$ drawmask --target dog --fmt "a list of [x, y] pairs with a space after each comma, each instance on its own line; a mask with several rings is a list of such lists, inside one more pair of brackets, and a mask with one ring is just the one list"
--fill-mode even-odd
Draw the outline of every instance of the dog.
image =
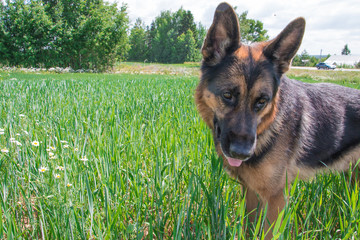
[[[328, 83], [309, 84], [287, 78], [285, 74], [291, 65], [291, 61], [301, 44], [305, 28], [305, 19], [300, 17], [289, 23], [277, 37], [269, 41], [248, 45], [241, 43], [239, 20], [232, 7], [226, 3], [221, 3], [216, 9], [212, 25], [209, 29], [201, 50], [203, 56], [200, 81], [195, 91], [195, 101], [200, 115], [212, 132], [217, 153], [223, 160], [223, 166], [231, 176], [239, 180], [244, 186], [247, 210], [251, 212], [259, 206], [264, 207], [268, 204], [266, 229], [270, 228], [285, 205], [284, 191], [297, 176], [301, 179], [306, 179], [321, 171], [347, 171], [350, 165], [355, 166], [360, 156], [360, 91]], [[271, 238], [271, 232], [266, 238]]]

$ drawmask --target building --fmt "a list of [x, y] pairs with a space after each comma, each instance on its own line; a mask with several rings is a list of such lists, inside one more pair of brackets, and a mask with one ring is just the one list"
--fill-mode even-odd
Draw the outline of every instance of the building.
[[330, 65], [342, 66], [343, 65], [354, 66], [358, 63], [360, 62], [360, 55], [333, 55], [331, 56], [324, 62]]

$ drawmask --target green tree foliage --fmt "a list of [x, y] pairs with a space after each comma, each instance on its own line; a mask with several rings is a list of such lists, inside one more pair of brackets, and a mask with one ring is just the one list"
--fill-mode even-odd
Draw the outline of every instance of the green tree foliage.
[[310, 56], [306, 50], [305, 50], [300, 54], [298, 54], [293, 58], [292, 63], [293, 66], [308, 66], [311, 57]]
[[2, 38], [0, 45], [0, 62], [12, 65], [19, 65], [27, 67], [34, 66], [43, 66], [47, 67], [54, 66], [91, 69], [102, 70], [114, 64], [116, 60], [124, 58], [128, 48], [127, 30], [128, 28], [128, 18], [125, 4], [119, 10], [116, 4], [110, 5], [100, 0], [19, 0], [7, 0], [5, 5], [2, 5], [1, 16], [0, 35]]
[[2, 1], [0, 1], [0, 64], [3, 63], [3, 64], [5, 63], [5, 59], [9, 59], [10, 57], [9, 40], [9, 36], [6, 31], [5, 28], [5, 22], [3, 17], [4, 15], [5, 8]]
[[261, 21], [247, 18], [248, 12], [249, 11], [245, 11], [239, 15], [240, 29], [242, 42], [248, 43], [264, 41], [269, 39], [269, 35], [268, 37], [267, 32], [268, 31], [263, 28], [263, 24]]
[[32, 66], [39, 62], [47, 60], [50, 52], [51, 42], [51, 38], [50, 33], [52, 29], [52, 22], [46, 13], [42, 4], [36, 1], [32, 1], [29, 3], [25, 3], [25, 1], [16, 1], [12, 2], [8, 1], [2, 6], [1, 17], [2, 26], [1, 27], [1, 41], [0, 56], [1, 62], [7, 62], [12, 65], [18, 65], [24, 62], [28, 65]]
[[147, 60], [148, 54], [148, 47], [147, 40], [148, 38], [144, 23], [142, 21], [139, 17], [134, 26], [131, 30], [130, 39], [129, 37], [130, 48], [128, 56], [128, 60], [133, 61], [143, 61]]
[[197, 49], [201, 49], [202, 47], [203, 42], [205, 37], [207, 33], [207, 30], [205, 26], [200, 23], [199, 23], [197, 27], [196, 36], [195, 40], [196, 40], [197, 45]]
[[[173, 13], [169, 11], [163, 11], [152, 23], [148, 35], [149, 40], [148, 42], [149, 54], [147, 58], [151, 61], [169, 63], [177, 63], [189, 61], [199, 61], [201, 58], [200, 51], [204, 39], [206, 35], [206, 29], [203, 25], [199, 24], [196, 26], [192, 13], [181, 8], [177, 12]], [[263, 27], [263, 24], [260, 20], [247, 19], [247, 12], [243, 12], [239, 17], [241, 31], [242, 41], [248, 43], [267, 40], [269, 39], [267, 32]]]
[[349, 55], [351, 52], [348, 46], [348, 44], [346, 44], [342, 50], [341, 54], [344, 55]]
[[[146, 52], [147, 56], [140, 59], [148, 59], [149, 61], [167, 63], [181, 63], [189, 61], [200, 61], [201, 58], [200, 51], [201, 46], [206, 33], [205, 28], [200, 24], [197, 26], [194, 21], [192, 13], [181, 8], [177, 12], [173, 13], [170, 11], [163, 11], [151, 24], [146, 33], [147, 37], [147, 44], [148, 52]], [[130, 38], [135, 37], [136, 29], [133, 30]], [[143, 38], [143, 35], [136, 38]], [[136, 39], [132, 42], [139, 42]], [[137, 28], [136, 24], [134, 28]]]
[[[8, 0], [0, 1], [0, 64], [13, 66], [36, 67], [71, 67], [75, 69], [90, 69], [103, 70], [114, 65], [116, 61], [126, 59], [133, 61], [143, 61], [169, 63], [180, 63], [190, 61], [201, 61], [200, 50], [206, 34], [206, 29], [203, 25], [195, 23], [192, 13], [181, 8], [177, 12], [165, 11], [161, 12], [149, 26], [145, 27], [144, 23], [138, 19], [128, 35], [128, 27], [129, 22], [125, 4], [118, 8], [117, 4], [109, 4], [101, 0]], [[260, 21], [247, 18], [247, 12], [244, 12], [239, 16], [243, 41], [248, 43], [268, 39], [267, 32]]]
[[359, 62], [355, 64], [355, 68], [356, 68], [360, 69], [360, 62]]
[[189, 29], [185, 32], [187, 33], [183, 33], [177, 38], [176, 45], [177, 43], [176, 50], [178, 51], [176, 55], [174, 55], [178, 58], [174, 60], [177, 62], [194, 62], [199, 60], [199, 49], [196, 48], [196, 41], [195, 41], [193, 32]]
[[166, 62], [174, 62], [174, 56], [173, 52], [175, 47], [174, 48], [174, 43], [176, 38], [175, 34], [175, 30], [172, 24], [172, 13], [169, 11], [164, 11], [151, 23], [150, 36], [151, 41], [150, 46], [150, 54], [149, 56], [151, 61], [168, 63]]
[[304, 50], [301, 54], [297, 54], [292, 61], [292, 65], [295, 66], [300, 66], [315, 67], [315, 66], [317, 63], [326, 61], [330, 56], [331, 55], [328, 55], [319, 59], [314, 56], [310, 56], [306, 50]]

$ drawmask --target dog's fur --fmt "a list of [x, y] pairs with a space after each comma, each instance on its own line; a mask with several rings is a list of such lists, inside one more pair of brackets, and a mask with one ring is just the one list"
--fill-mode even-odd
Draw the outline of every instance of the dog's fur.
[[201, 79], [195, 94], [196, 104], [201, 116], [212, 131], [217, 152], [223, 159], [223, 165], [231, 175], [240, 181], [246, 189], [246, 203], [249, 211], [268, 203], [267, 217], [270, 224], [275, 220], [285, 204], [284, 197], [284, 190], [298, 175], [302, 179], [308, 178], [320, 170], [348, 171], [350, 163], [355, 165], [360, 156], [360, 91], [328, 83], [309, 84], [289, 79], [284, 75], [299, 47], [304, 33], [305, 21], [302, 17], [292, 21], [274, 40], [246, 45], [241, 43], [238, 17], [230, 5], [223, 3], [217, 7], [212, 25], [209, 30], [202, 49], [203, 60], [201, 70]]

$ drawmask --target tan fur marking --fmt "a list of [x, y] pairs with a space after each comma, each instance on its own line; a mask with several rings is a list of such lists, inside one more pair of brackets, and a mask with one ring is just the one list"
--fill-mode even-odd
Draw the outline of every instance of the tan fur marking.
[[279, 97], [279, 91], [271, 103], [271, 108], [262, 118], [261, 122], [257, 128], [257, 135], [261, 134], [261, 133], [267, 129], [268, 129], [271, 124], [275, 119], [277, 111], [277, 104]]
[[266, 42], [262, 42], [260, 43], [256, 43], [251, 45], [252, 52], [252, 56], [255, 61], [259, 61], [263, 56], [263, 50], [266, 45]]
[[242, 45], [240, 48], [235, 51], [235, 55], [240, 59], [244, 59], [249, 57], [249, 47], [246, 45]]
[[261, 42], [263, 43], [255, 43], [249, 46], [247, 45], [243, 45], [238, 49], [235, 51], [235, 55], [240, 59], [245, 59], [249, 57], [251, 51], [251, 55], [252, 57], [255, 61], [259, 61], [263, 56], [263, 49], [266, 44], [266, 42]]
[[208, 100], [206, 96], [204, 96], [204, 88], [205, 90], [204, 84], [199, 84], [199, 85], [196, 90], [195, 95], [195, 100], [197, 108], [201, 116], [204, 120], [207, 125], [212, 129], [214, 128], [213, 123], [214, 114], [211, 108], [208, 106], [207, 101]]

